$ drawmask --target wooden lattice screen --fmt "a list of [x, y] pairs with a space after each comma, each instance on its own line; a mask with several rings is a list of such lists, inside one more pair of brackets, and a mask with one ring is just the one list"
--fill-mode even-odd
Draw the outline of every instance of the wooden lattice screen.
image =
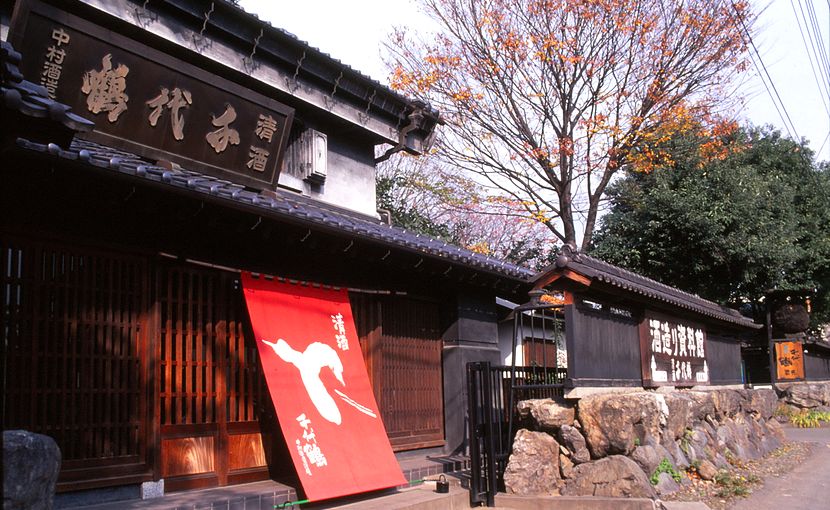
[[[52, 436], [61, 448], [63, 460], [62, 480], [73, 469], [100, 469], [100, 477], [113, 472], [113, 466], [122, 465], [121, 474], [145, 471], [146, 429], [141, 417], [146, 415], [146, 402], [141, 397], [146, 388], [142, 353], [146, 345], [141, 325], [146, 311], [147, 265], [144, 259], [130, 256], [35, 242], [3, 235], [1, 242], [0, 309], [5, 346], [4, 429], [24, 429]], [[88, 472], [81, 479], [96, 476]]]
[[375, 395], [393, 448], [403, 450], [443, 444], [444, 433], [443, 420], [442, 347], [439, 307], [435, 303], [398, 296], [383, 296], [363, 295], [354, 293], [351, 297], [357, 330]]
[[228, 483], [228, 476], [234, 470], [264, 467], [266, 463], [258, 424], [260, 395], [266, 395], [255, 347], [251, 339], [246, 340], [246, 325], [247, 315], [235, 275], [218, 271], [178, 266], [159, 269], [158, 289], [159, 319], [159, 410], [162, 438], [161, 472], [164, 477], [184, 477], [178, 485], [184, 488]]

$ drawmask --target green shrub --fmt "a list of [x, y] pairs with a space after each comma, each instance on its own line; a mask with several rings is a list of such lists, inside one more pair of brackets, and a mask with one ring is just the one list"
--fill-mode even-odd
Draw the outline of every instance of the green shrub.
[[830, 412], [811, 410], [803, 410], [790, 416], [790, 422], [794, 425], [801, 428], [814, 428], [820, 426], [821, 421], [830, 422]]
[[777, 418], [781, 417], [789, 420], [793, 413], [791, 407], [783, 403], [779, 403], [777, 407], [773, 413], [773, 418]]
[[681, 474], [673, 467], [671, 463], [667, 458], [663, 458], [649, 479], [652, 485], [656, 485], [659, 481], [659, 475], [662, 473], [668, 473], [676, 483], [681, 481]]
[[733, 496], [746, 496], [751, 492], [748, 485], [759, 482], [759, 478], [753, 474], [746, 477], [740, 475], [732, 474], [726, 471], [719, 471], [714, 478], [715, 483], [720, 487], [716, 493], [718, 497], [725, 498]]

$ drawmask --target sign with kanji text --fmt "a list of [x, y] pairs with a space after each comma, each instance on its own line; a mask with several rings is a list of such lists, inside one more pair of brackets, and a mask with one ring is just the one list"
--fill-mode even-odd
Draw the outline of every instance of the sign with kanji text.
[[392, 450], [369, 380], [355, 328], [347, 291], [267, 280], [242, 273], [243, 289], [265, 377], [278, 419], [300, 481], [308, 499], [314, 501], [392, 487], [406, 483]]
[[775, 341], [776, 379], [780, 381], [795, 380], [803, 380], [805, 377], [804, 368], [803, 345], [801, 341]]
[[95, 122], [95, 131], [88, 136], [96, 141], [132, 152], [147, 159], [172, 161], [183, 167], [260, 189], [273, 189], [278, 179], [282, 157], [293, 118], [293, 109], [270, 98], [157, 50], [144, 43], [37, 2], [25, 2], [14, 21], [10, 38], [18, 49], [24, 49], [24, 59], [19, 67], [27, 80], [42, 84], [53, 99], [71, 106], [74, 112]]
[[708, 349], [706, 331], [702, 325], [689, 321], [647, 311], [640, 325], [640, 337], [642, 369], [644, 386], [678, 385], [683, 386], [709, 384], [709, 371], [706, 355]]

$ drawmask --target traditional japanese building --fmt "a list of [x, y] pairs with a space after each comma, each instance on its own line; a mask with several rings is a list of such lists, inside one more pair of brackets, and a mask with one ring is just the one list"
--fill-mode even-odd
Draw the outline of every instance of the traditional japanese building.
[[[243, 293], [241, 271], [299, 287], [346, 289], [371, 388], [393, 450], [456, 451], [465, 445], [464, 367], [471, 359], [498, 362], [496, 294], [519, 303], [529, 288], [528, 270], [397, 228], [382, 219], [375, 208], [375, 152], [426, 151], [439, 121], [438, 112], [404, 97], [226, 1], [164, 0], [2, 1], [2, 70], [2, 165], [0, 169], [0, 309], [3, 341], [3, 427], [45, 433], [56, 440], [64, 456], [57, 490], [62, 492], [165, 481], [165, 492], [273, 478], [293, 469], [266, 385]], [[298, 420], [308, 438], [308, 420]]]
[[577, 397], [596, 388], [618, 387], [649, 388], [661, 386], [689, 387], [703, 385], [742, 385], [746, 382], [741, 357], [741, 345], [757, 337], [762, 326], [736, 311], [592, 257], [566, 245], [554, 264], [533, 277], [535, 295], [544, 292], [561, 294], [562, 303], [554, 306], [560, 315], [567, 354], [567, 377], [564, 382], [568, 397]]

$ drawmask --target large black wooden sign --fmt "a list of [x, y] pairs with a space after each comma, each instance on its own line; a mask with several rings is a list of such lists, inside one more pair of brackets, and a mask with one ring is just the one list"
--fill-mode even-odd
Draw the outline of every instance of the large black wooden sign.
[[259, 188], [273, 187], [278, 177], [281, 160], [293, 116], [293, 109], [144, 45], [81, 19], [38, 3], [20, 9], [13, 24], [12, 43], [25, 54], [21, 69], [28, 80], [42, 84], [53, 98], [71, 106], [75, 112], [94, 121], [96, 125], [95, 136], [103, 141], [132, 151], [153, 159], [169, 160], [190, 168]]
[[640, 326], [640, 336], [643, 380], [644, 386], [679, 385], [683, 386], [709, 384], [709, 371], [706, 359], [706, 331], [702, 325], [652, 312], [647, 312]]

